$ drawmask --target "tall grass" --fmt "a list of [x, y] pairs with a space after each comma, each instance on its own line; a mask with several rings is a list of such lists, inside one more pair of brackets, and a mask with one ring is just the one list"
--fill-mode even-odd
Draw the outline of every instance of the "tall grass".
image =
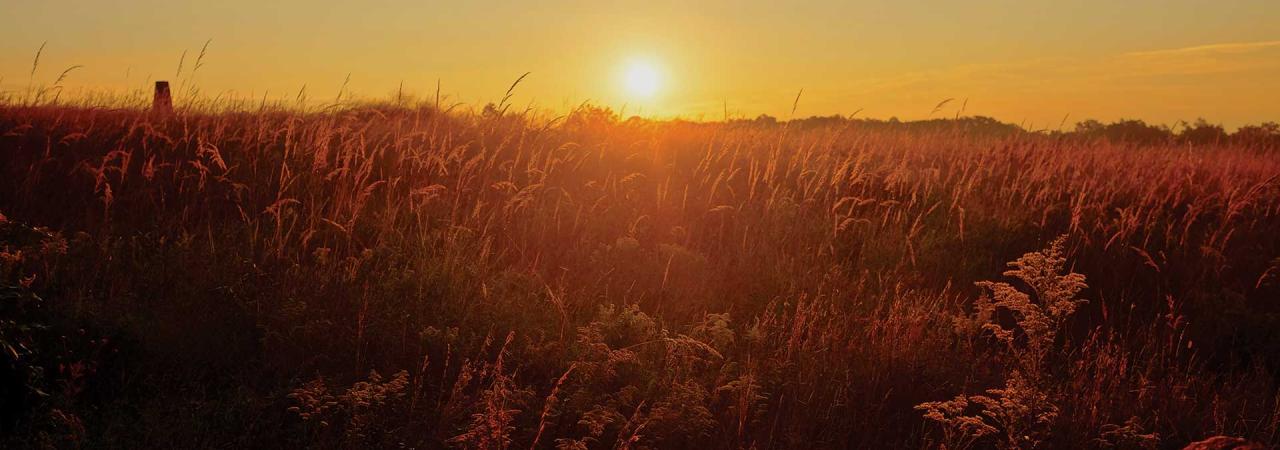
[[[985, 135], [958, 128], [905, 132], [844, 124], [812, 126], [616, 121], [607, 111], [586, 107], [555, 123], [508, 111], [442, 112], [437, 103], [414, 106], [350, 105], [308, 112], [259, 106], [194, 108], [169, 118], [134, 110], [12, 104], [0, 107], [0, 206], [8, 227], [41, 226], [67, 246], [61, 254], [5, 238], [6, 283], [43, 299], [49, 331], [31, 331], [41, 350], [21, 358], [43, 367], [42, 391], [3, 424], [15, 445], [67, 442], [83, 445], [551, 448], [731, 448], [989, 446], [1018, 441], [1016, 422], [983, 422], [992, 432], [960, 439], [921, 415], [918, 404], [1032, 383], [1052, 397], [1054, 413], [1035, 425], [1038, 447], [1072, 448], [1113, 445], [1177, 445], [1220, 433], [1277, 445], [1280, 420], [1275, 299], [1280, 292], [1280, 152], [1254, 146], [1135, 145], [1030, 134]], [[1005, 264], [1062, 236], [1050, 256], [1063, 270], [1088, 276], [1078, 311], [1053, 317], [1051, 332], [1030, 333], [1022, 318], [988, 310], [996, 334], [967, 332], [955, 321], [991, 288], [1010, 296], [1041, 287], [974, 282], [1000, 279]]]

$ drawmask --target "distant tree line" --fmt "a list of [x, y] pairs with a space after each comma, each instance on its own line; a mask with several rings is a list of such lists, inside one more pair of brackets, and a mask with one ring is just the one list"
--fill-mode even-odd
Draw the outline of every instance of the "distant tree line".
[[[1087, 139], [1103, 139], [1119, 143], [1146, 144], [1188, 143], [1202, 145], [1221, 143], [1233, 143], [1267, 145], [1280, 145], [1280, 124], [1273, 122], [1244, 126], [1232, 133], [1227, 132], [1223, 126], [1199, 119], [1193, 122], [1180, 122], [1174, 126], [1148, 124], [1141, 120], [1120, 120], [1109, 124], [1092, 119], [1076, 123], [1074, 129], [1049, 131], [1043, 130], [1027, 130], [1017, 125], [1002, 122], [990, 117], [980, 116], [935, 119], [912, 121], [901, 121], [896, 118], [884, 119], [854, 119], [833, 115], [790, 120], [791, 126], [808, 127], [835, 126], [849, 126], [863, 129], [916, 131], [962, 131], [974, 134], [997, 135], [1009, 135], [1023, 133], [1039, 133], [1066, 138]], [[761, 115], [753, 119], [731, 120], [727, 123], [738, 125], [773, 126], [788, 123], [767, 115]]]
[[[853, 118], [839, 115], [815, 116], [784, 121], [769, 115], [762, 114], [753, 119], [732, 119], [720, 122], [692, 122], [681, 119], [669, 120], [696, 126], [721, 123], [731, 126], [756, 127], [771, 127], [786, 126], [796, 128], [842, 127], [854, 130], [884, 132], [958, 132], [970, 135], [1003, 136], [1031, 133], [1066, 139], [1105, 140], [1115, 143], [1142, 145], [1169, 144], [1191, 144], [1200, 145], [1225, 144], [1280, 148], [1280, 124], [1273, 122], [1244, 126], [1231, 133], [1222, 126], [1200, 119], [1191, 122], [1181, 121], [1173, 126], [1149, 124], [1141, 120], [1122, 119], [1109, 124], [1091, 119], [1076, 123], [1072, 129], [1046, 130], [1030, 130], [986, 116], [971, 116], [908, 121], [902, 121], [895, 117], [887, 119]], [[643, 125], [655, 121], [635, 116], [622, 121], [618, 114], [609, 108], [592, 105], [584, 105], [562, 118], [563, 124], [573, 129], [620, 122], [631, 125]], [[488, 107], [486, 113], [497, 114]]]
[[[845, 126], [856, 129], [878, 131], [931, 132], [952, 132], [959, 131], [971, 134], [1000, 135], [1010, 135], [1025, 132], [1022, 128], [1012, 124], [1004, 123], [992, 118], [983, 116], [961, 117], [950, 119], [943, 118], [912, 121], [902, 121], [895, 117], [886, 120], [876, 119], [856, 119], [835, 115], [830, 116], [816, 116], [789, 121], [789, 126], [801, 128], [816, 127]], [[761, 115], [754, 119], [748, 120], [731, 120], [727, 122], [732, 125], [744, 125], [767, 126], [786, 124], [769, 115]]]
[[1235, 133], [1229, 133], [1220, 125], [1210, 123], [1203, 119], [1197, 119], [1194, 123], [1180, 122], [1173, 128], [1162, 125], [1151, 125], [1139, 120], [1123, 120], [1107, 124], [1094, 120], [1088, 120], [1077, 124], [1072, 134], [1094, 138], [1104, 138], [1116, 142], [1148, 144], [1173, 142], [1199, 144], [1232, 143], [1261, 144], [1274, 144], [1280, 141], [1280, 125], [1274, 122], [1268, 122], [1258, 125], [1250, 125], [1239, 128]]

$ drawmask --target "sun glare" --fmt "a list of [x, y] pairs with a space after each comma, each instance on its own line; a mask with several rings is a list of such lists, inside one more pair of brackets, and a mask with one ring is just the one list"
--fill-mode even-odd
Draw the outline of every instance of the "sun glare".
[[651, 99], [659, 92], [662, 86], [662, 76], [656, 66], [647, 61], [633, 61], [628, 63], [623, 72], [623, 84], [627, 94], [636, 99]]

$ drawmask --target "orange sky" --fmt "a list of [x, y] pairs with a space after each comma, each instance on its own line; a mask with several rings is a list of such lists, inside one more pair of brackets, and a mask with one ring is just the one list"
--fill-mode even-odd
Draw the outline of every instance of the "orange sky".
[[[942, 114], [952, 115], [968, 98], [967, 114], [983, 114], [1035, 128], [1056, 128], [1062, 120], [1138, 118], [1161, 124], [1203, 117], [1230, 127], [1280, 118], [1280, 1], [1147, 0], [1129, 1], [810, 1], [783, 5], [768, 1], [704, 2], [499, 2], [230, 0], [194, 2], [166, 1], [44, 0], [0, 5], [0, 87], [11, 91], [54, 80], [67, 66], [82, 65], [65, 82], [69, 89], [134, 89], [160, 78], [196, 84], [204, 93], [292, 99], [304, 83], [311, 98], [331, 101], [350, 73], [349, 91], [360, 97], [387, 97], [400, 86], [422, 96], [433, 96], [438, 79], [449, 98], [474, 106], [498, 100], [511, 82], [524, 72], [532, 72], [512, 98], [517, 105], [559, 110], [588, 100], [646, 115], [720, 119], [726, 107], [731, 115], [751, 117], [763, 113], [788, 118], [797, 91], [805, 89], [796, 115], [850, 114], [861, 109], [864, 117], [926, 118], [941, 99], [956, 98]], [[623, 69], [634, 60], [649, 60], [664, 80], [654, 98], [637, 98], [625, 90]], [[195, 55], [207, 39], [213, 39], [202, 68], [192, 75]], [[35, 50], [48, 42], [34, 81], [29, 74]], [[184, 73], [175, 74], [183, 50], [188, 52]]]

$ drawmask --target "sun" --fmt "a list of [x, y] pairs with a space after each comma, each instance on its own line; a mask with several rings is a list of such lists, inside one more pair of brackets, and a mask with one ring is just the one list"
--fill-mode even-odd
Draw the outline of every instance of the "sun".
[[627, 94], [636, 99], [644, 100], [651, 99], [658, 94], [662, 87], [663, 77], [658, 67], [651, 62], [642, 60], [634, 60], [627, 63], [622, 73], [623, 86]]

